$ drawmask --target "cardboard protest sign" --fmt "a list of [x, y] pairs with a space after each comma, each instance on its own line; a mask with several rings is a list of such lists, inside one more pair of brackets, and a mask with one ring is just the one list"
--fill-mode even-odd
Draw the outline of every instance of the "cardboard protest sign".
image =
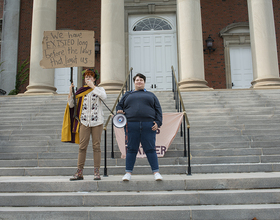
[[78, 67], [95, 67], [95, 46], [94, 31], [80, 30], [56, 30], [54, 31], [44, 31], [44, 36], [42, 44], [43, 48], [43, 58], [40, 62], [40, 66], [47, 69], [52, 68]]

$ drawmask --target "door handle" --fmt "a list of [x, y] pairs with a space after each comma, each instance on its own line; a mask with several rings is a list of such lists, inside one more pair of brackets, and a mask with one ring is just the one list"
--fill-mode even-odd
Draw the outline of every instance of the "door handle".
[[156, 88], [156, 84], [154, 84], [154, 88]]
[[232, 86], [234, 86], [234, 83], [232, 83]]
[[153, 84], [151, 84], [151, 88], [153, 88]]

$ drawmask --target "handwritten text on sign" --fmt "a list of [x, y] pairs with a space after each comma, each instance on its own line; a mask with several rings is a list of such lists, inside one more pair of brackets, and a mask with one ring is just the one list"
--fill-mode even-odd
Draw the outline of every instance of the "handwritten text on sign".
[[58, 30], [54, 31], [45, 31], [43, 41], [43, 58], [40, 63], [41, 68], [53, 68], [76, 67], [80, 66], [83, 67], [94, 67], [95, 61], [95, 46], [94, 31], [74, 30], [65, 30], [61, 31]]

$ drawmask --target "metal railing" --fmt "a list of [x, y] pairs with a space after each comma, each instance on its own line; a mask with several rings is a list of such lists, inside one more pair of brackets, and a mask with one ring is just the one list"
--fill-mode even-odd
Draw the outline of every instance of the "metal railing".
[[[176, 108], [178, 112], [182, 112], [183, 109], [183, 115], [184, 113], [182, 125], [183, 123], [183, 130], [181, 124], [181, 137], [182, 137], [184, 133], [184, 157], [188, 156], [188, 175], [191, 175], [191, 166], [190, 161], [191, 157], [190, 150], [190, 124], [188, 118], [183, 101], [179, 87], [178, 82], [176, 78], [175, 72], [173, 66], [171, 66], [172, 72], [172, 87], [173, 97], [175, 101], [175, 108]], [[187, 122], [187, 136], [188, 148], [187, 150], [186, 143], [186, 132], [185, 125]]]
[[[117, 98], [112, 109], [111, 110], [113, 113], [119, 101], [121, 95], [123, 95], [125, 91], [126, 91], [132, 90], [132, 72], [133, 68], [131, 66], [130, 70], [129, 70], [125, 80]], [[104, 176], [108, 176], [107, 173], [107, 127], [111, 119], [112, 122], [112, 113], [108, 116], [108, 117], [106, 122], [103, 128], [104, 132]], [[111, 158], [114, 158], [114, 138], [114, 134], [113, 123], [111, 123], [111, 142], [112, 140], [111, 149]]]

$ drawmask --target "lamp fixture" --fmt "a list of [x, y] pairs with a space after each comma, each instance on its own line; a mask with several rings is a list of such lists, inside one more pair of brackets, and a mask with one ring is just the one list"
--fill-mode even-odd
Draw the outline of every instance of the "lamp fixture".
[[100, 52], [100, 44], [97, 39], [95, 42], [95, 54], [99, 54]]
[[210, 37], [210, 34], [206, 40], [205, 39], [207, 49], [204, 49], [204, 51], [209, 50], [209, 54], [210, 54], [212, 50], [213, 52], [217, 49], [213, 48], [213, 44], [214, 40]]

